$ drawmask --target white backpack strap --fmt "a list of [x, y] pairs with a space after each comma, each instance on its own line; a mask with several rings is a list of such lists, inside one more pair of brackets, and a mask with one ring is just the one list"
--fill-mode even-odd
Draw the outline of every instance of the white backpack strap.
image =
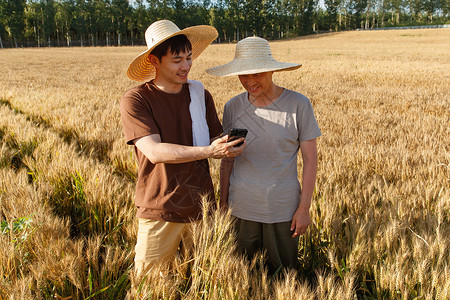
[[200, 81], [192, 80], [188, 80], [189, 89], [191, 100], [189, 108], [192, 121], [193, 145], [196, 146], [208, 146], [210, 142], [209, 128], [206, 119], [205, 91], [203, 85]]

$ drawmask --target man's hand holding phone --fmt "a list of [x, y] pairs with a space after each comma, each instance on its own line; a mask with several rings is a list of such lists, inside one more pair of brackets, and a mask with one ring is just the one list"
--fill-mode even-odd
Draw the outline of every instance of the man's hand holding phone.
[[224, 136], [220, 137], [213, 141], [209, 148], [213, 153], [212, 158], [233, 158], [239, 155], [244, 151], [245, 147], [244, 139], [247, 134], [247, 129], [238, 129], [236, 128], [231, 130], [229, 134]]

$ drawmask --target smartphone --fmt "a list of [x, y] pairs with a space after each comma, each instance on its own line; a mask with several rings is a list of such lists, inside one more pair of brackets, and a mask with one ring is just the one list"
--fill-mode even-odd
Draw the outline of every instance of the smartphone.
[[[231, 129], [227, 142], [230, 142], [237, 139], [241, 137], [243, 137], [245, 138], [248, 132], [248, 130], [246, 129], [238, 128], [235, 128]], [[242, 145], [243, 143], [243, 141], [234, 146], [234, 147], [238, 147]]]

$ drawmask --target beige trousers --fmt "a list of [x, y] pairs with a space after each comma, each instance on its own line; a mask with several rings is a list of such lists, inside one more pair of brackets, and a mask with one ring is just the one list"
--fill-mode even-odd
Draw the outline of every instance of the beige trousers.
[[156, 265], [168, 262], [174, 258], [182, 241], [183, 248], [189, 249], [193, 245], [191, 230], [192, 223], [176, 223], [140, 218], [139, 223], [136, 247], [135, 248], [135, 271], [137, 276], [141, 275], [145, 271]]

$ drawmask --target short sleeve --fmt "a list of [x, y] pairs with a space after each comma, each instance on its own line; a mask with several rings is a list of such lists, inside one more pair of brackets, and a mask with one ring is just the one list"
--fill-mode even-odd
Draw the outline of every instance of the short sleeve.
[[222, 133], [222, 126], [218, 117], [213, 98], [209, 91], [205, 90], [205, 95], [206, 113], [206, 117], [209, 129], [210, 134], [210, 138], [214, 138], [218, 136]]
[[133, 89], [126, 92], [123, 96], [120, 102], [120, 109], [124, 135], [127, 144], [132, 145], [134, 140], [152, 134], [159, 134], [159, 130], [156, 124], [150, 108], [139, 91]]
[[299, 134], [298, 138], [300, 143], [309, 140], [315, 139], [321, 135], [321, 131], [320, 130], [313, 111], [312, 105], [309, 99], [303, 96], [302, 103], [301, 101], [300, 111], [298, 115], [300, 118], [298, 121]]
[[224, 134], [228, 134], [230, 131], [232, 126], [231, 121], [232, 123], [231, 117], [230, 106], [228, 101], [225, 105], [223, 115], [223, 130]]

